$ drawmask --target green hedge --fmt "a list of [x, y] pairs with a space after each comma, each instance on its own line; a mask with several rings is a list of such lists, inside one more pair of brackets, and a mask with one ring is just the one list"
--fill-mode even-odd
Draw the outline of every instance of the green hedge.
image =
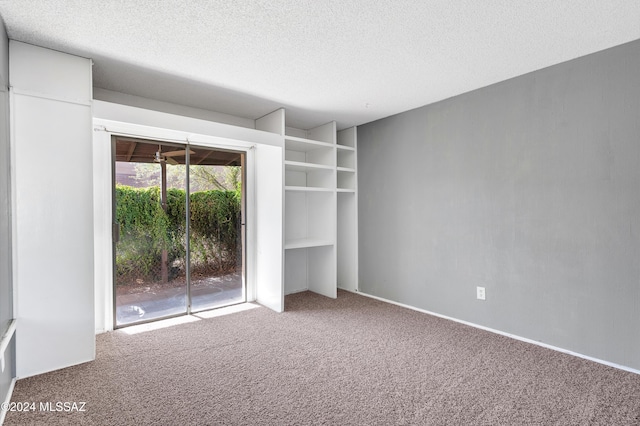
[[[143, 188], [135, 188], [116, 184], [116, 219], [120, 226], [120, 241], [117, 246], [116, 266], [117, 284], [129, 283], [135, 280], [156, 280], [160, 277], [162, 251], [167, 249], [170, 272], [174, 276], [184, 273], [186, 246], [186, 231], [185, 226], [186, 198], [184, 190], [174, 189], [167, 189], [167, 210], [163, 210], [160, 201], [160, 191], [159, 187]], [[235, 269], [239, 247], [240, 191], [209, 190], [190, 194], [191, 260], [193, 273], [222, 272]]]

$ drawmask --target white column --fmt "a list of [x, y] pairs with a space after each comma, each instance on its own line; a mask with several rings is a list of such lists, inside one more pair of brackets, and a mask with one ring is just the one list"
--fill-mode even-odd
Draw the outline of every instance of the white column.
[[93, 203], [92, 112], [91, 60], [12, 41], [10, 47], [12, 178], [14, 287], [16, 292], [18, 327], [16, 333], [16, 359], [17, 377], [22, 378], [92, 360], [95, 354], [94, 305]]

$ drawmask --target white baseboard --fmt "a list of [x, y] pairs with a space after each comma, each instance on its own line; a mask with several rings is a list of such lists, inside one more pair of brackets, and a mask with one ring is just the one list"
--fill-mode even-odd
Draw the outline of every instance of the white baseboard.
[[298, 293], [304, 292], [310, 290], [308, 288], [305, 288], [301, 289], [294, 289], [286, 291], [285, 292], [284, 294], [285, 296]]
[[483, 330], [525, 342], [563, 353], [567, 354], [622, 370], [640, 375], [640, 370], [603, 360], [575, 352], [534, 340], [509, 333], [487, 327], [466, 321], [433, 312], [419, 308], [383, 298], [358, 291], [350, 291], [350, 292], [391, 304], [430, 315], [449, 320]]
[[[15, 386], [16, 380], [16, 378], [13, 378], [9, 387], [4, 403], [8, 404], [11, 400], [13, 390]], [[0, 426], [4, 423], [5, 418], [7, 410], [0, 410]]]

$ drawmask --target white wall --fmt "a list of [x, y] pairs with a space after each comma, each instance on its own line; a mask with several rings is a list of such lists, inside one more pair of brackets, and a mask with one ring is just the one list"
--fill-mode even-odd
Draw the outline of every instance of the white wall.
[[210, 121], [242, 127], [251, 128], [255, 127], [254, 120], [247, 118], [191, 107], [161, 101], [109, 90], [94, 87], [93, 92], [94, 99], [115, 104], [125, 105], [150, 110]]
[[267, 281], [257, 278], [261, 285], [256, 286], [256, 300], [261, 304], [279, 312], [284, 312], [283, 239], [283, 216], [284, 212], [283, 187], [284, 178], [283, 151], [282, 147], [263, 146], [256, 150], [256, 178], [255, 182], [257, 215], [256, 220], [256, 228], [259, 232], [259, 237], [256, 242], [256, 272], [274, 278]]
[[283, 311], [282, 262], [282, 189], [283, 175], [282, 154], [283, 136], [272, 133], [129, 106], [94, 100], [94, 197], [95, 237], [96, 333], [113, 329], [112, 306], [112, 253], [111, 230], [112, 216], [111, 135], [127, 135], [150, 139], [168, 140], [208, 147], [233, 149], [247, 152], [247, 299], [254, 300], [276, 311]]
[[18, 324], [16, 335], [17, 376], [21, 378], [88, 361], [95, 357], [93, 289], [93, 208], [91, 129], [91, 60], [85, 59], [17, 42], [10, 41], [11, 122], [13, 238], [13, 274]]

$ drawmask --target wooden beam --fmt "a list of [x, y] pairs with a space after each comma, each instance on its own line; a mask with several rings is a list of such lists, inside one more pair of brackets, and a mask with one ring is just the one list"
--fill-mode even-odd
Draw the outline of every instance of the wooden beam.
[[212, 150], [208, 150], [206, 154], [196, 163], [193, 165], [198, 165], [202, 162], [210, 155], [215, 151]]
[[127, 153], [127, 157], [125, 161], [130, 162], [134, 152], [137, 145], [137, 142], [130, 141], [131, 145]]

